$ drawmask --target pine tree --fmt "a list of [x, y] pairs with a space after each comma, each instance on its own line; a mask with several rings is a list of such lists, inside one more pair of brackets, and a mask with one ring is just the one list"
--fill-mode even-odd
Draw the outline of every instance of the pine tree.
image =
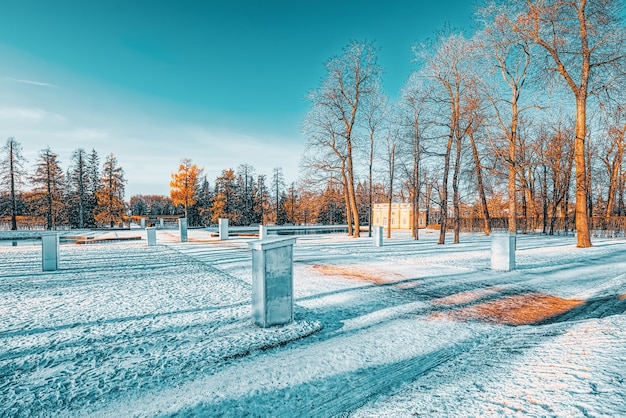
[[85, 226], [90, 227], [96, 227], [95, 216], [95, 209], [97, 205], [97, 200], [96, 193], [101, 188], [100, 165], [100, 159], [96, 150], [93, 148], [87, 159], [87, 180], [85, 202]]
[[27, 174], [23, 166], [26, 161], [21, 153], [22, 151], [21, 144], [13, 137], [9, 137], [1, 152], [5, 155], [0, 161], [0, 184], [8, 186], [9, 201], [10, 205], [11, 225], [11, 230], [17, 230], [17, 211], [18, 213], [17, 196], [19, 191], [19, 187], [23, 184]]
[[35, 171], [31, 179], [33, 186], [34, 206], [32, 209], [35, 214], [46, 217], [46, 221], [47, 229], [53, 229], [57, 224], [61, 215], [65, 205], [63, 197], [64, 193], [64, 174], [59, 164], [58, 157], [49, 147], [44, 149], [40, 152], [39, 161], [35, 167]]
[[101, 182], [102, 186], [96, 191], [97, 203], [95, 210], [95, 222], [102, 225], [109, 223], [111, 228], [114, 227], [115, 223], [121, 222], [125, 212], [124, 192], [125, 182], [123, 169], [117, 166], [117, 161], [112, 152], [107, 158], [103, 165], [103, 170]]
[[72, 225], [79, 228], [84, 228], [86, 218], [89, 178], [87, 155], [83, 148], [78, 148], [72, 155], [72, 166], [68, 172], [68, 193], [69, 201], [72, 202], [71, 213]]

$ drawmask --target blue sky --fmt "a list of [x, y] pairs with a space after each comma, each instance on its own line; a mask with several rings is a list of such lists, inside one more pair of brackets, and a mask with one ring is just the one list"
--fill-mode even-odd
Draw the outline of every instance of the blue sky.
[[303, 97], [324, 78], [324, 62], [343, 48], [351, 39], [373, 41], [380, 49], [379, 62], [385, 69], [383, 80], [386, 92], [394, 99], [414, 66], [410, 47], [447, 25], [470, 28], [473, 2], [469, 0], [409, 1], [168, 1], [148, 0], [40, 1], [22, 0], [3, 4], [0, 22], [0, 140], [13, 136], [21, 142], [30, 165], [35, 163], [39, 150], [49, 145], [67, 168], [72, 151], [79, 147], [96, 149], [102, 158], [114, 152], [128, 179], [126, 198], [136, 194], [169, 194], [170, 174], [176, 170], [180, 159], [188, 157], [205, 169], [211, 183], [222, 170], [246, 163], [255, 166], [257, 173], [270, 175], [273, 167], [282, 166], [288, 183], [297, 180], [304, 143], [299, 126], [310, 105]]

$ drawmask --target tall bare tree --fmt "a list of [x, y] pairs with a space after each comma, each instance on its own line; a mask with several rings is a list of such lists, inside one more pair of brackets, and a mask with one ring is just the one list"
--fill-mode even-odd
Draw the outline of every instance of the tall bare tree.
[[511, 0], [507, 2], [513, 6], [520, 5], [516, 13], [503, 17], [514, 32], [541, 47], [546, 53], [553, 65], [546, 65], [547, 69], [558, 74], [575, 98], [576, 129], [574, 143], [574, 153], [576, 172], [576, 226], [578, 247], [591, 247], [588, 216], [586, 204], [588, 195], [586, 150], [585, 143], [588, 133], [587, 122], [588, 100], [592, 95], [600, 95], [615, 88], [615, 81], [626, 76], [626, 49], [623, 13], [624, 0], [527, 0], [522, 3]]
[[354, 223], [353, 236], [360, 237], [360, 228], [355, 189], [355, 152], [358, 140], [357, 130], [358, 120], [361, 116], [366, 97], [374, 92], [379, 84], [381, 69], [377, 63], [377, 49], [370, 43], [352, 41], [344, 48], [341, 56], [332, 57], [326, 64], [327, 75], [320, 88], [309, 96], [314, 106], [321, 105], [340, 123], [340, 130], [336, 132], [340, 136], [343, 144], [336, 148], [342, 152], [340, 160], [345, 164], [346, 188], [348, 208]]
[[22, 148], [20, 143], [13, 137], [9, 137], [2, 149], [3, 157], [0, 161], [0, 178], [3, 184], [8, 185], [8, 189], [10, 205], [11, 223], [11, 230], [17, 230], [17, 195], [20, 187], [26, 179], [27, 173], [24, 167], [25, 159], [22, 155]]
[[[471, 122], [465, 119], [462, 113], [463, 101], [467, 99], [468, 88], [473, 82], [471, 75], [471, 61], [467, 58], [474, 54], [474, 46], [462, 34], [450, 34], [442, 31], [433, 44], [416, 47], [417, 58], [425, 64], [425, 75], [434, 83], [433, 98], [430, 102], [441, 108], [442, 127], [445, 132], [446, 144], [443, 151], [444, 161], [441, 186], [439, 192], [441, 199], [441, 229], [438, 244], [444, 244], [447, 227], [447, 220], [449, 197], [448, 191], [451, 160], [455, 161], [452, 180], [454, 217], [455, 221], [454, 229], [455, 233], [454, 240], [457, 244], [459, 237], [459, 192], [458, 187], [460, 164], [462, 149], [461, 143], [470, 126]], [[456, 159], [453, 160], [453, 144]]]
[[423, 82], [422, 75], [416, 71], [410, 76], [403, 89], [400, 104], [401, 111], [404, 116], [404, 125], [407, 130], [403, 143], [406, 148], [403, 154], [410, 158], [406, 171], [409, 179], [409, 193], [411, 197], [413, 217], [413, 221], [411, 227], [412, 235], [415, 240], [419, 240], [419, 210], [421, 183], [420, 169], [424, 146], [422, 142], [425, 130], [427, 125], [424, 120], [426, 111], [426, 106], [429, 96], [428, 88]]

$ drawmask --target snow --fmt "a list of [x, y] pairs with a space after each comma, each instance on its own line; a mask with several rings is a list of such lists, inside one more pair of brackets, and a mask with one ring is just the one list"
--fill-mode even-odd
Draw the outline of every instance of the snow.
[[[59, 271], [41, 272], [41, 250], [37, 243], [17, 246], [0, 245], [0, 416], [295, 416], [613, 416], [626, 415], [626, 242], [622, 239], [595, 239], [593, 248], [577, 249], [573, 237], [517, 236], [516, 270], [509, 272], [490, 271], [490, 238], [476, 234], [461, 235], [461, 244], [436, 245], [437, 232], [423, 230], [417, 243], [405, 233], [396, 233], [378, 249], [367, 236], [356, 240], [340, 234], [300, 236], [294, 250], [295, 322], [286, 326], [260, 329], [251, 323], [251, 256], [247, 244], [251, 237], [219, 241], [204, 230], [188, 230], [189, 241], [181, 244], [177, 230], [158, 230], [156, 247], [147, 247], [144, 230], [119, 231], [111, 240], [91, 245], [61, 244]], [[141, 235], [141, 241], [118, 241], [114, 239]]]

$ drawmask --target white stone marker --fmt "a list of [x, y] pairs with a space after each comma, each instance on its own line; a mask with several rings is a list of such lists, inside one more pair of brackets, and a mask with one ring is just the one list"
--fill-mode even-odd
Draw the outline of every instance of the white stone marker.
[[146, 225], [146, 220], [145, 218], [141, 218], [140, 223], [140, 227], [143, 229], [145, 229]]
[[267, 233], [267, 227], [264, 225], [259, 225], [259, 239], [266, 239], [268, 234]]
[[156, 246], [156, 227], [147, 227], [146, 230], [148, 245], [149, 246]]
[[373, 226], [373, 242], [375, 247], [382, 247], [383, 245], [383, 227], [381, 226]]
[[495, 233], [491, 235], [491, 270], [510, 271], [515, 269], [515, 259], [516, 235], [507, 233]]
[[219, 218], [218, 222], [219, 238], [221, 240], [227, 240], [229, 236], [228, 218]]
[[180, 238], [181, 242], [187, 242], [188, 238], [187, 229], [187, 218], [180, 218], [179, 221], [179, 226]]
[[59, 259], [59, 234], [56, 232], [50, 231], [46, 231], [41, 233], [42, 247], [42, 271], [55, 271], [58, 269]]
[[298, 238], [293, 237], [289, 238], [275, 238], [251, 241], [247, 244], [252, 250], [252, 315], [254, 323], [261, 327], [287, 324], [293, 321], [293, 246]]

